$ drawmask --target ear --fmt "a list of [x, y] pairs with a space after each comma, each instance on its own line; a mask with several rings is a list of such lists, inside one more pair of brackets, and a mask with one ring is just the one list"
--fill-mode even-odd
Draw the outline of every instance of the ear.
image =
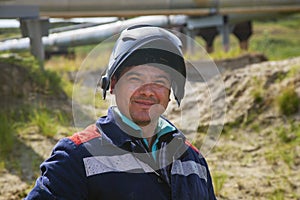
[[117, 79], [114, 75], [111, 79], [110, 89], [110, 93], [113, 94], [113, 91], [117, 82]]

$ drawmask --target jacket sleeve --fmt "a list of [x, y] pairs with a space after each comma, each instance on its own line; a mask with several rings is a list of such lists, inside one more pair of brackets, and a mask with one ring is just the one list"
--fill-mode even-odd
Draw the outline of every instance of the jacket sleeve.
[[41, 176], [38, 178], [34, 187], [25, 199], [26, 200], [43, 199], [47, 200], [58, 199], [87, 199], [87, 188], [85, 172], [83, 163], [82, 158], [82, 152], [80, 152], [80, 148], [69, 139], [66, 138], [59, 141], [55, 147], [50, 157], [42, 163], [40, 167], [41, 171]]
[[186, 143], [195, 154], [193, 155], [197, 155], [195, 159], [199, 161], [196, 162], [199, 162], [200, 165], [205, 167], [205, 173], [204, 173], [206, 176], [206, 183], [208, 195], [208, 199], [211, 200], [217, 200], [216, 196], [215, 195], [214, 189], [212, 181], [212, 179], [209, 168], [208, 164], [206, 160], [196, 147], [195, 147], [190, 143], [187, 140]]

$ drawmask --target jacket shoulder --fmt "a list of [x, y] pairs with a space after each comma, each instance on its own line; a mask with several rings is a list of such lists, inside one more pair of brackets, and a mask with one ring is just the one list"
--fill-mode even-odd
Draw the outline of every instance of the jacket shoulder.
[[101, 137], [101, 135], [96, 125], [94, 124], [87, 127], [87, 128], [82, 131], [76, 133], [69, 137], [67, 137], [77, 145], [79, 145], [83, 143], [87, 142], [95, 138]]
[[198, 154], [200, 154], [199, 150], [192, 144], [188, 141], [186, 139], [185, 144], [189, 147], [195, 152]]

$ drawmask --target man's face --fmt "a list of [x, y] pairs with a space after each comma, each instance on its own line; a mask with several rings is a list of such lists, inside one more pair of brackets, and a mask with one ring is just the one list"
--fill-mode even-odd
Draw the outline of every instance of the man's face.
[[171, 76], [166, 72], [156, 67], [148, 65], [140, 65], [126, 69], [122, 72], [121, 77], [117, 80], [113, 78], [112, 82], [112, 86], [113, 94], [115, 94], [116, 100], [117, 105], [122, 114], [123, 114], [137, 124], [137, 125], [142, 126], [148, 125], [152, 120], [157, 120], [167, 107], [169, 100], [170, 91], [171, 83]]

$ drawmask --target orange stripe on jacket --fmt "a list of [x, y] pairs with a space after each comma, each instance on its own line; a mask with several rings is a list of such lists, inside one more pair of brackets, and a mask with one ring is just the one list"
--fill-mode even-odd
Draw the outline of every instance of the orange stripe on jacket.
[[98, 129], [95, 124], [88, 126], [87, 128], [80, 132], [78, 132], [73, 135], [69, 137], [68, 138], [73, 141], [76, 145], [79, 145], [95, 138], [100, 137], [101, 137], [101, 134], [100, 134]]
[[188, 141], [186, 139], [185, 144], [188, 145], [190, 147], [199, 154], [200, 153], [198, 149]]

